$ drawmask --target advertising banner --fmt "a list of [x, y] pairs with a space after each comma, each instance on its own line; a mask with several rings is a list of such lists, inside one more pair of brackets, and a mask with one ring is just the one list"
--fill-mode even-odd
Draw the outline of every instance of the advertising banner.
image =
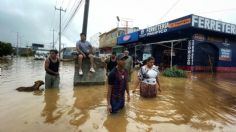
[[221, 48], [219, 54], [219, 60], [224, 61], [231, 61], [231, 57], [232, 53], [231, 49], [223, 48]]
[[165, 33], [180, 29], [187, 28], [185, 27], [190, 27], [191, 25], [191, 15], [187, 16], [177, 19], [167, 22], [163, 23], [150, 27], [147, 28], [139, 31], [139, 38], [142, 38], [156, 35]]
[[117, 44], [119, 45], [127, 43], [135, 42], [138, 41], [139, 38], [138, 33], [139, 32], [134, 32], [129, 34], [123, 35], [117, 38]]

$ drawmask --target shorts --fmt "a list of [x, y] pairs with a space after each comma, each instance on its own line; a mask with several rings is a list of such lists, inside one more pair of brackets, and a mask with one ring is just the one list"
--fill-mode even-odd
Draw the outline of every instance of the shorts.
[[112, 112], [110, 113], [116, 113], [121, 109], [124, 107], [124, 99], [122, 99], [116, 100], [115, 99], [111, 100], [111, 102]]
[[85, 56], [83, 54], [79, 53], [78, 55], [83, 55], [83, 57], [89, 58], [89, 53], [85, 53], [84, 52]]

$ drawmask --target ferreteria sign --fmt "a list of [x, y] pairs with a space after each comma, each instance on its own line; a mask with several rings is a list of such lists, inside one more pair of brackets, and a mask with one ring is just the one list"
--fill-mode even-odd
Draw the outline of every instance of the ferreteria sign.
[[163, 23], [150, 27], [143, 29], [138, 32], [139, 34], [139, 38], [149, 37], [151, 36], [160, 35], [166, 33], [172, 32], [173, 31], [191, 27], [195, 28], [199, 28], [208, 30], [218, 32], [229, 34], [236, 35], [236, 25], [220, 21], [202, 17], [201, 16], [193, 15], [189, 15], [184, 17], [183, 17], [170, 21]]
[[163, 23], [150, 27], [147, 28], [139, 31], [139, 38], [141, 38], [157, 35], [173, 31], [178, 29], [182, 29], [186, 27], [190, 27], [191, 25], [191, 15], [187, 16], [177, 19], [167, 22]]
[[200, 16], [192, 15], [192, 27], [194, 27], [210, 30], [224, 33], [236, 35], [236, 25], [234, 24], [227, 23], [220, 21], [207, 18], [202, 17]]

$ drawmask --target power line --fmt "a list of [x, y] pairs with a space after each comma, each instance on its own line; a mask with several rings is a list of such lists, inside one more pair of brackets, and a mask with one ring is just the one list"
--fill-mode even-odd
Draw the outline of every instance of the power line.
[[161, 20], [166, 16], [167, 16], [168, 13], [181, 1], [179, 0], [177, 0], [167, 11], [160, 19]]
[[65, 19], [64, 24], [65, 26], [66, 24], [65, 23], [70, 19], [68, 18], [72, 15], [69, 15], [73, 13], [71, 12], [74, 12], [76, 7], [76, 5], [79, 5], [75, 3], [78, 3], [78, 0], [75, 0], [72, 7], [70, 11], [68, 11], [68, 17]]
[[78, 4], [75, 10], [68, 21], [66, 25], [64, 26], [63, 31], [64, 32], [67, 28], [74, 17], [78, 11], [79, 7], [81, 7], [82, 0], [78, 3]]
[[[54, 24], [55, 14], [56, 10], [54, 8], [54, 11], [51, 24], [51, 28], [54, 28]], [[56, 0], [55, 5], [57, 5], [57, 0]]]
[[[75, 11], [75, 8], [76, 8], [76, 3], [79, 3], [79, 1], [77, 0], [74, 1], [73, 5], [70, 11], [69, 10], [68, 17], [65, 20], [63, 25], [66, 25], [66, 22], [68, 21], [70, 16], [72, 16], [70, 14], [72, 14], [72, 11]], [[54, 42], [57, 43], [57, 41], [58, 41], [59, 37], [57, 37], [56, 41]], [[70, 2], [70, 3], [72, 3]], [[78, 5], [78, 4], [77, 4]], [[64, 31], [64, 30], [63, 31]]]

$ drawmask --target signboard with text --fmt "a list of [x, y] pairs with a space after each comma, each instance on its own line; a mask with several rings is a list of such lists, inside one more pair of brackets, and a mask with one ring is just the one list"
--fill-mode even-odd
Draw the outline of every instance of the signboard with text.
[[231, 53], [232, 55], [231, 49], [223, 48], [221, 48], [219, 54], [219, 60], [224, 61], [231, 61]]
[[199, 16], [193, 15], [192, 16], [192, 27], [200, 28], [213, 31], [224, 33], [235, 35], [236, 35], [236, 25], [234, 24], [232, 24], [220, 21], [207, 18]]
[[161, 34], [166, 33], [173, 31], [190, 27], [199, 28], [217, 32], [219, 32], [234, 35], [236, 35], [236, 25], [220, 21], [207, 18], [195, 15], [190, 15], [177, 19], [167, 22], [152, 26], [145, 29], [140, 30], [139, 33], [139, 38], [142, 38]]
[[123, 35], [117, 38], [117, 44], [120, 45], [121, 44], [134, 42], [138, 41], [139, 38], [138, 33], [139, 32], [134, 32], [129, 34]]
[[139, 31], [139, 37], [142, 38], [151, 36], [165, 33], [180, 29], [187, 28], [185, 27], [190, 27], [191, 25], [191, 15], [187, 16], [177, 19], [167, 22], [163, 23], [150, 27], [147, 28]]

